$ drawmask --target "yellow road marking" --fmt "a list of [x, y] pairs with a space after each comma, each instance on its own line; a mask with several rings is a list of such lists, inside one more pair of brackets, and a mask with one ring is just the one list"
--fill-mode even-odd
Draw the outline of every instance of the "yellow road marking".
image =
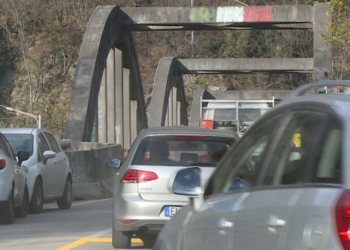
[[[76, 247], [84, 244], [90, 242], [103, 242], [110, 243], [112, 242], [112, 238], [82, 238], [72, 243], [62, 247], [55, 249], [56, 250], [69, 250]], [[131, 241], [133, 243], [142, 243], [142, 240], [138, 238], [132, 238]]]
[[[76, 203], [72, 203], [72, 206], [87, 204], [92, 203], [104, 201], [110, 200], [113, 198], [107, 198], [109, 199], [105, 199], [93, 200], [84, 202]], [[54, 207], [43, 208], [46, 209], [55, 209], [59, 207], [57, 206], [52, 206]]]

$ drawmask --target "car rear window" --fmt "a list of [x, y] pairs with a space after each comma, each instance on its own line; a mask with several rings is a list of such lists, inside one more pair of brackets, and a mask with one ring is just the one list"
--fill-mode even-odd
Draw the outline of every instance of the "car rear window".
[[205, 136], [177, 135], [173, 136], [153, 136], [145, 137], [140, 143], [131, 164], [136, 165], [174, 166], [191, 166], [195, 165], [208, 166], [214, 166], [230, 148], [234, 142], [233, 138]]
[[30, 156], [33, 154], [33, 135], [31, 134], [4, 134], [4, 135], [8, 141], [13, 150], [14, 154], [17, 155], [19, 151], [25, 151], [29, 152]]

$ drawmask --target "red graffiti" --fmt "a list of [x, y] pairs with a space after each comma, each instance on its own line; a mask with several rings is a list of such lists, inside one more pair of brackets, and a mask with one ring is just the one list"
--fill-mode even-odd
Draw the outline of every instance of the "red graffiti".
[[272, 13], [272, 6], [254, 6], [250, 7], [244, 7], [243, 20], [243, 22], [262, 22], [271, 21]]

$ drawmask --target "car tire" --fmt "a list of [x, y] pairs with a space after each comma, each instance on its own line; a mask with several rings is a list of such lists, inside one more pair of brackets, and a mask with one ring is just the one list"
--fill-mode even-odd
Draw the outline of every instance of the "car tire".
[[33, 214], [40, 214], [43, 208], [43, 201], [44, 197], [42, 183], [41, 179], [36, 179], [34, 186], [33, 193], [29, 208], [29, 212]]
[[27, 216], [29, 208], [29, 195], [27, 186], [26, 185], [24, 192], [23, 200], [21, 205], [15, 209], [15, 216], [19, 218], [23, 218]]
[[130, 248], [131, 246], [131, 236], [126, 233], [119, 231], [116, 230], [114, 225], [113, 224], [112, 231], [112, 246], [115, 248]]
[[73, 197], [72, 190], [72, 183], [70, 178], [67, 178], [66, 183], [64, 188], [64, 192], [61, 198], [59, 199], [57, 199], [57, 204], [60, 209], [68, 209], [71, 207], [72, 201], [72, 195]]
[[0, 220], [1, 224], [13, 224], [15, 216], [14, 200], [13, 195], [13, 188], [10, 193], [10, 195], [8, 200], [5, 206], [0, 212]]

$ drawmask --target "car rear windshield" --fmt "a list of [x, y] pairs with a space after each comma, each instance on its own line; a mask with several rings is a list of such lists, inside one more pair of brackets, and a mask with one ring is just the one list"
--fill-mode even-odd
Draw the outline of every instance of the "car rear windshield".
[[234, 142], [233, 138], [191, 135], [173, 135], [171, 136], [153, 136], [145, 137], [140, 143], [136, 151], [136, 153], [132, 162], [133, 165], [144, 165], [167, 166], [192, 166], [196, 165], [205, 166], [212, 166], [216, 164], [229, 149]]
[[33, 154], [33, 135], [31, 134], [4, 134], [4, 135], [10, 144], [12, 148], [15, 155], [18, 155], [18, 152], [21, 151], [25, 151], [29, 152], [30, 156]]

